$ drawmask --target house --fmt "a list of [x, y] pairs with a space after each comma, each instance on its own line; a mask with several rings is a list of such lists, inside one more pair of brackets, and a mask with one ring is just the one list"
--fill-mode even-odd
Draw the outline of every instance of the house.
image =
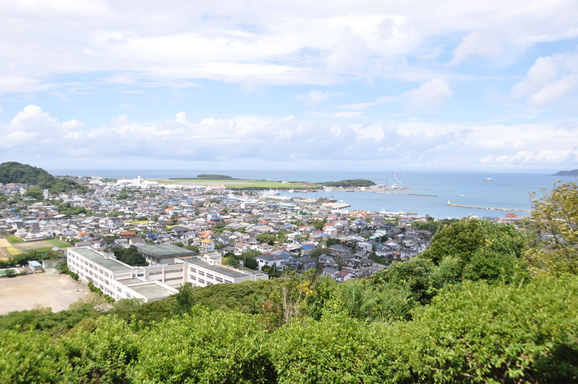
[[215, 249], [215, 242], [212, 240], [208, 238], [202, 240], [199, 248], [201, 252], [205, 252], [205, 253], [209, 252], [213, 252]]
[[354, 272], [346, 269], [344, 269], [334, 274], [334, 279], [338, 282], [344, 282], [348, 280], [354, 279], [356, 276]]
[[271, 267], [275, 266], [279, 270], [284, 270], [285, 264], [287, 260], [286, 258], [282, 257], [272, 254], [264, 254], [255, 257], [255, 259], [258, 263], [259, 269], [263, 269], [265, 267]]
[[297, 268], [297, 269], [305, 271], [309, 269], [316, 268], [317, 264], [317, 260], [308, 256], [302, 256], [304, 257], [297, 258], [294, 262], [294, 263]]

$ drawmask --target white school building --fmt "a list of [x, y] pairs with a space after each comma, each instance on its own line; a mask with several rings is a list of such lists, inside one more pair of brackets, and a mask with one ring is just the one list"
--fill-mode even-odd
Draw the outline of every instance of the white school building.
[[116, 259], [113, 254], [108, 254], [88, 248], [68, 248], [67, 253], [67, 263], [70, 270], [79, 275], [80, 279], [86, 282], [90, 282], [115, 299], [132, 298], [140, 298], [146, 302], [159, 300], [178, 292], [178, 288], [182, 287], [184, 283], [189, 282], [196, 286], [204, 287], [215, 284], [228, 283], [237, 283], [243, 281], [269, 279], [266, 274], [258, 272], [252, 273], [221, 265], [221, 256], [216, 253], [203, 256], [190, 256], [172, 259], [172, 264], [159, 264], [142, 267], [130, 266]]

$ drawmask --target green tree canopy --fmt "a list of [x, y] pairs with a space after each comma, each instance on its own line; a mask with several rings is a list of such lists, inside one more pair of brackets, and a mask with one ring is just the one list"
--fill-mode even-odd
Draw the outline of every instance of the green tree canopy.
[[540, 199], [534, 200], [534, 209], [532, 213], [532, 218], [536, 230], [541, 232], [535, 245], [526, 252], [526, 256], [536, 271], [554, 274], [567, 273], [578, 274], [578, 185], [575, 181], [571, 183], [559, 183], [551, 192]]

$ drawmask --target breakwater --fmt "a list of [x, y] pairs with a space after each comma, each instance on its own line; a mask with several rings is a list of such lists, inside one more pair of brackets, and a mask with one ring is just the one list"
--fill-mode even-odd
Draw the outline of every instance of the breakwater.
[[504, 211], [525, 212], [531, 212], [531, 210], [527, 209], [507, 208], [490, 207], [472, 206], [456, 204], [453, 204], [448, 201], [447, 206], [463, 208], [474, 209], [490, 210], [499, 211]]

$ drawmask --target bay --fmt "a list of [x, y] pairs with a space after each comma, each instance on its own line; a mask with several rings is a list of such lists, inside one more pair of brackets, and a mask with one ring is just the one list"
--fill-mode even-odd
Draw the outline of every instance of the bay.
[[[271, 170], [192, 170], [89, 170], [85, 171], [73, 170], [51, 170], [53, 174], [66, 175], [98, 176], [115, 178], [139, 176], [150, 179], [195, 177], [200, 173], [221, 174], [239, 178], [279, 181], [302, 181], [313, 182], [336, 181], [351, 179], [368, 179], [380, 184], [390, 184], [390, 180], [397, 182], [395, 176], [402, 185], [413, 189], [399, 192], [433, 195], [437, 197], [394, 194], [355, 192], [331, 192], [293, 193], [281, 192], [285, 196], [301, 196], [309, 198], [329, 197], [351, 205], [348, 209], [396, 212], [412, 212], [422, 216], [428, 215], [438, 218], [458, 218], [470, 215], [481, 217], [503, 217], [509, 211], [495, 211], [447, 206], [448, 201], [454, 204], [472, 206], [517, 209], [533, 209], [531, 192], [536, 193], [536, 197], [541, 197], [543, 192], [551, 190], [558, 179], [564, 182], [577, 180], [571, 177], [555, 177], [547, 174], [531, 173], [490, 173], [468, 172], [399, 172], [394, 175], [391, 171], [355, 171], [281, 170], [277, 171]], [[528, 212], [514, 212], [519, 216], [529, 216]]]

